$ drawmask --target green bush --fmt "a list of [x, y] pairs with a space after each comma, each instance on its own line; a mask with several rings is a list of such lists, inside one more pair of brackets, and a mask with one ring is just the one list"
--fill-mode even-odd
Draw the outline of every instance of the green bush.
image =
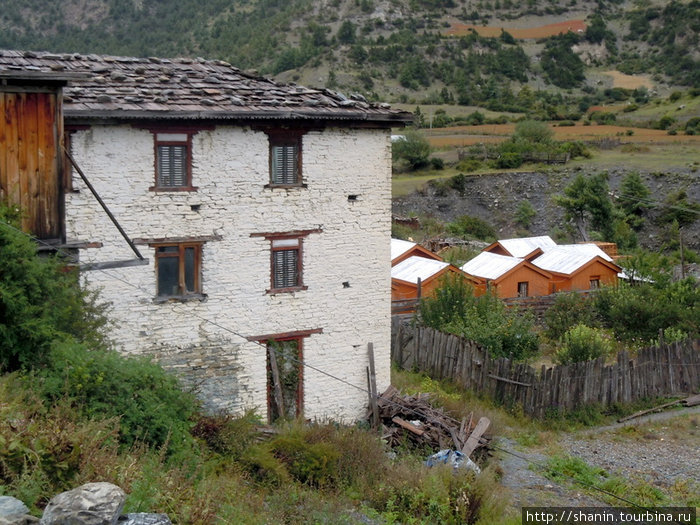
[[566, 332], [575, 326], [581, 324], [592, 326], [595, 321], [595, 314], [591, 300], [579, 293], [572, 292], [557, 295], [554, 304], [544, 313], [544, 321], [546, 328], [545, 334], [551, 339], [556, 340], [561, 338]]
[[106, 307], [98, 305], [96, 295], [79, 287], [77, 272], [65, 270], [65, 263], [58, 258], [37, 256], [36, 245], [29, 237], [19, 231], [18, 214], [0, 205], [0, 371], [11, 371], [44, 365], [53, 345], [59, 341], [83, 341], [90, 345], [105, 346], [107, 342], [103, 331], [107, 323], [104, 313]]
[[455, 169], [459, 171], [468, 173], [473, 172], [477, 170], [481, 167], [482, 163], [480, 160], [474, 158], [465, 159], [461, 160], [455, 165]]
[[566, 364], [591, 360], [609, 355], [613, 352], [614, 347], [610, 335], [598, 328], [592, 328], [583, 324], [579, 324], [566, 332], [562, 338], [561, 345], [555, 356], [556, 361], [562, 364]]
[[433, 297], [422, 300], [419, 309], [421, 321], [427, 326], [472, 340], [486, 347], [492, 355], [497, 357], [504, 356], [520, 360], [528, 358], [536, 354], [539, 344], [531, 316], [520, 313], [516, 310], [507, 308], [501, 300], [491, 293], [478, 297], [474, 297], [472, 288], [459, 277], [445, 279]]
[[485, 241], [492, 241], [496, 239], [497, 235], [495, 229], [489, 224], [480, 218], [467, 215], [462, 215], [453, 222], [448, 224], [447, 228], [450, 233], [465, 238], [474, 238]]
[[53, 402], [63, 399], [70, 401], [74, 408], [85, 417], [99, 419], [117, 417], [120, 421], [120, 441], [127, 446], [140, 441], [157, 447], [166, 445], [171, 453], [183, 451], [192, 444], [190, 433], [192, 418], [197, 408], [194, 396], [182, 390], [174, 377], [167, 373], [159, 366], [144, 358], [129, 358], [119, 355], [116, 351], [90, 350], [76, 343], [60, 343], [55, 346], [50, 354], [46, 367], [34, 373], [36, 391], [45, 398]]
[[700, 289], [694, 279], [690, 278], [681, 281], [670, 283], [661, 277], [655, 282], [644, 282], [633, 285], [621, 283], [615, 288], [604, 288], [597, 293], [595, 299], [595, 307], [604, 325], [612, 329], [618, 338], [629, 343], [648, 344], [657, 339], [659, 331], [673, 328], [695, 337], [700, 333]]
[[270, 444], [270, 448], [275, 457], [282, 462], [293, 477], [300, 482], [313, 486], [326, 486], [331, 485], [335, 482], [337, 466], [340, 452], [330, 444], [321, 442], [313, 443], [308, 442], [301, 433], [292, 433], [276, 437]]
[[416, 131], [410, 130], [405, 133], [405, 137], [392, 143], [392, 156], [395, 163], [403, 162], [407, 165], [409, 169], [414, 170], [424, 167], [428, 165], [431, 148], [428, 142], [423, 135]]
[[442, 158], [436, 157], [430, 157], [430, 162], [432, 169], [437, 170], [443, 170], [444, 168], [444, 161]]
[[522, 200], [518, 205], [516, 212], [516, 223], [526, 229], [528, 229], [537, 213], [535, 209], [532, 205], [528, 200]]
[[514, 169], [520, 167], [524, 162], [521, 154], [516, 152], [502, 152], [498, 157], [495, 162], [495, 167], [499, 169]]

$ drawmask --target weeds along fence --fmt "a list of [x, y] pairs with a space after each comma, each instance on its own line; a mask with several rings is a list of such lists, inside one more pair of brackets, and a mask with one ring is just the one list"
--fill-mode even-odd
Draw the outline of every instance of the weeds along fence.
[[515, 362], [507, 358], [492, 358], [487, 351], [474, 342], [426, 327], [414, 327], [396, 318], [392, 325], [392, 359], [400, 368], [421, 370], [435, 379], [448, 379], [463, 387], [488, 396], [505, 404], [520, 403], [525, 413], [535, 417], [542, 417], [553, 411], [570, 411], [589, 404], [607, 406], [619, 403], [628, 403], [640, 399], [692, 393], [700, 389], [700, 339], [641, 349], [633, 360], [626, 351], [619, 352], [615, 363], [606, 365], [603, 358], [579, 363], [536, 369], [526, 364]]

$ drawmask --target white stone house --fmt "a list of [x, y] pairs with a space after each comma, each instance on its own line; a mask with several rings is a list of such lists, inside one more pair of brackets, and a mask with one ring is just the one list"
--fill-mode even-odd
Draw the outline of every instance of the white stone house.
[[[63, 246], [80, 246], [79, 263], [97, 268], [83, 273], [89, 285], [101, 289], [101, 298], [112, 303], [113, 339], [124, 354], [152, 356], [194, 387], [208, 409], [240, 413], [250, 407], [271, 418], [281, 414], [349, 421], [363, 417], [367, 403], [367, 343], [373, 343], [379, 392], [390, 384], [390, 224], [391, 128], [406, 125], [411, 115], [325, 90], [277, 84], [218, 61], [67, 55], [0, 51], [0, 73], [30, 71], [48, 78], [56, 71], [68, 79], [62, 97], [65, 142], [77, 166], [62, 173]], [[79, 167], [145, 260], [133, 265], [116, 263], [137, 258], [80, 177]]]

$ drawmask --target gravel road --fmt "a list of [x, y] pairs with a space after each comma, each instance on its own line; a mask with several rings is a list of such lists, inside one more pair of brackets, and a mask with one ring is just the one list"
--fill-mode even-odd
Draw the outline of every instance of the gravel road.
[[[554, 447], [561, 453], [578, 457], [590, 465], [602, 468], [611, 474], [616, 474], [628, 478], [641, 478], [656, 487], [665, 488], [677, 482], [689, 482], [695, 485], [695, 490], [700, 490], [700, 406], [691, 408], [664, 412], [609, 426], [560, 434]], [[501, 437], [496, 445], [503, 450], [498, 453], [503, 474], [501, 483], [509, 491], [513, 507], [532, 506], [600, 506], [606, 504], [570, 487], [559, 485], [547, 479], [532, 465], [545, 463], [550, 452], [534, 451], [521, 447], [511, 439]]]

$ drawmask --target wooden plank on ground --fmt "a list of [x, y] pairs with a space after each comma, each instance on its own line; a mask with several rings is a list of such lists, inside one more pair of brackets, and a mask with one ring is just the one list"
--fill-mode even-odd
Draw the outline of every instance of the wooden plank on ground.
[[700, 405], [700, 395], [695, 395], [682, 400], [682, 404], [685, 406], [690, 407]]
[[418, 436], [423, 436], [424, 431], [411, 423], [397, 416], [392, 418], [392, 422], [396, 424]]
[[461, 451], [465, 456], [470, 457], [471, 453], [476, 449], [479, 443], [479, 440], [486, 431], [491, 424], [490, 420], [486, 417], [481, 417], [476, 427], [467, 440], [467, 441]]
[[681, 403], [681, 402], [685, 400], [678, 400], [669, 402], [652, 408], [640, 411], [626, 417], [618, 419], [618, 422], [622, 422], [630, 420], [651, 413], [658, 411], [664, 408], [670, 407]]

